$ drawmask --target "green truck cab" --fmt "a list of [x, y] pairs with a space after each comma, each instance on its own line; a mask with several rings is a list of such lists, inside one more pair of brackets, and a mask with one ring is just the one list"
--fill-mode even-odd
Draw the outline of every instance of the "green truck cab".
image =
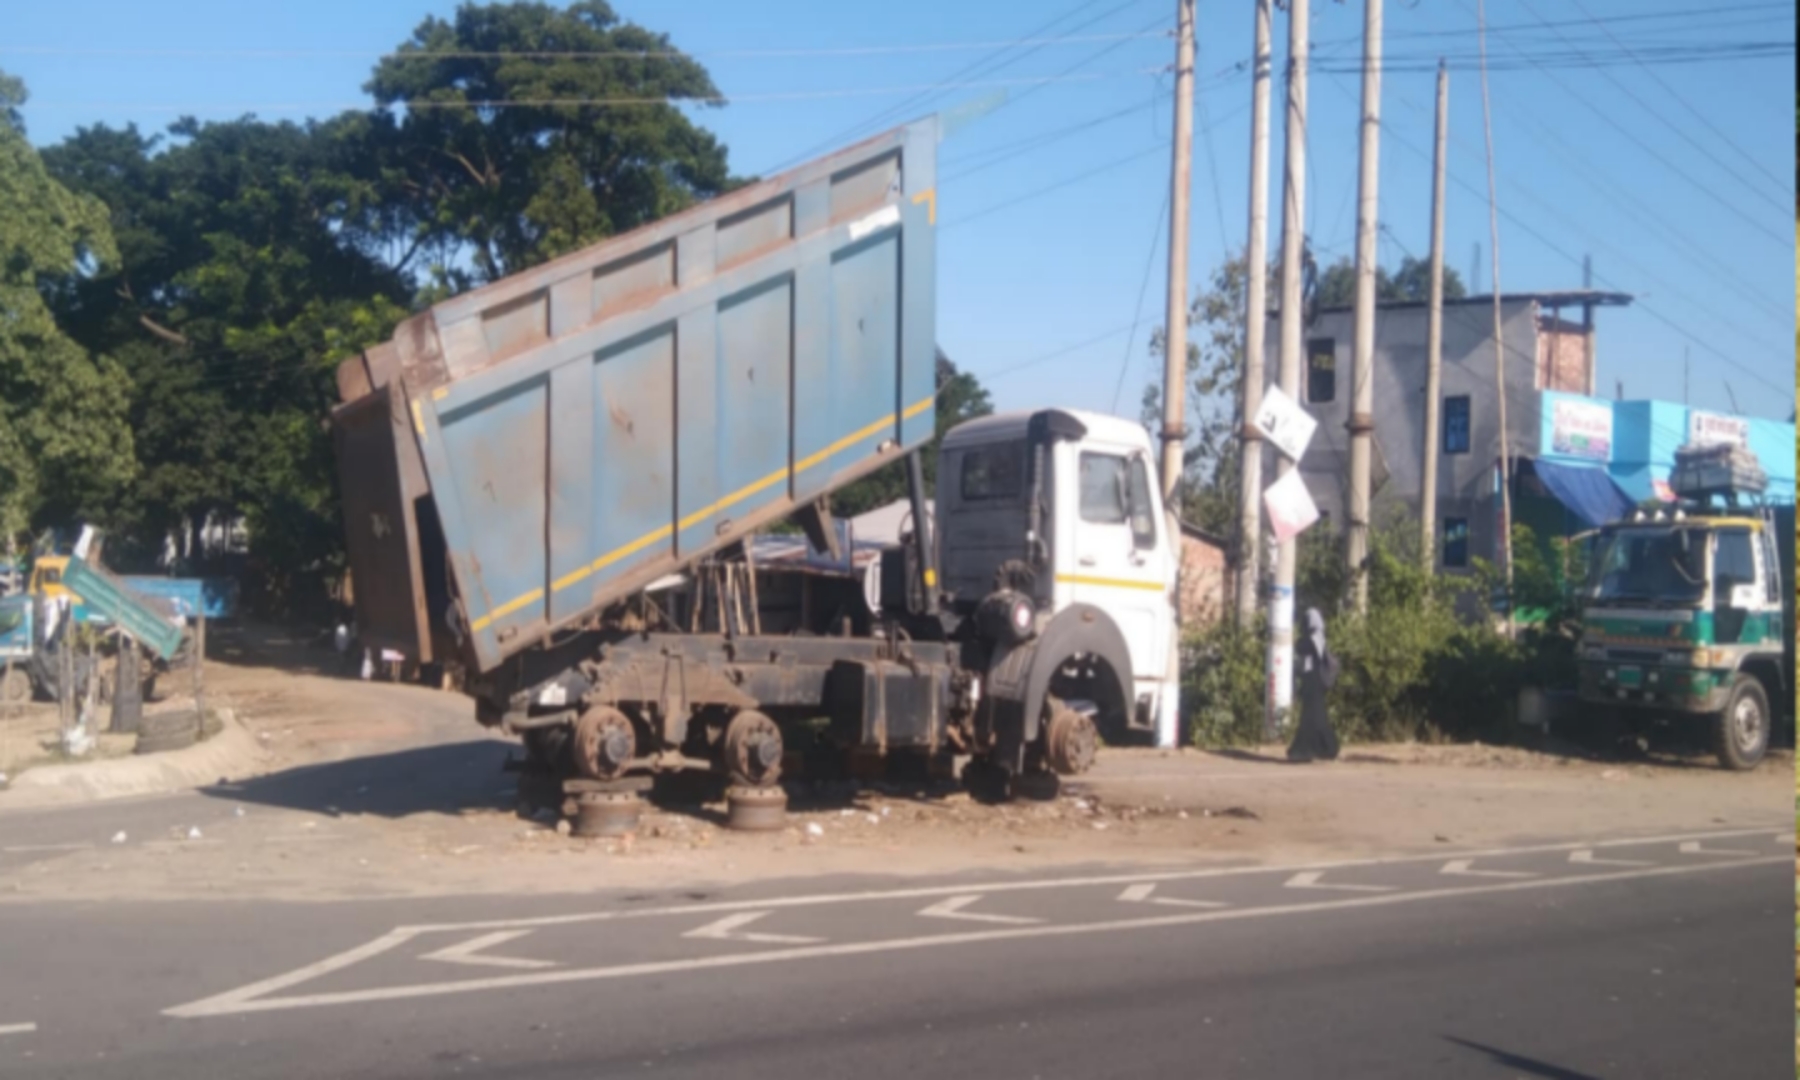
[[1639, 512], [1602, 530], [1593, 548], [1580, 643], [1580, 701], [1608, 712], [1634, 731], [1656, 723], [1701, 724], [1723, 767], [1736, 770], [1751, 769], [1764, 758], [1779, 723], [1791, 729], [1794, 703], [1794, 592], [1784, 582], [1783, 568], [1794, 565], [1794, 507], [1745, 506], [1746, 484], [1740, 477], [1723, 485], [1729, 508], [1718, 508], [1718, 474], [1684, 473], [1680, 455], [1672, 487], [1680, 501], [1671, 509]]

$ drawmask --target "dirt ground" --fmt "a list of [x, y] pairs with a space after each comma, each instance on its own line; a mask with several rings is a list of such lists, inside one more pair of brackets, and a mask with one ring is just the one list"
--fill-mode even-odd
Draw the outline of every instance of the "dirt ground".
[[273, 631], [220, 640], [207, 687], [232, 707], [266, 751], [257, 769], [208, 790], [213, 816], [202, 838], [190, 840], [186, 821], [117, 846], [95, 836], [95, 847], [32, 863], [10, 882], [11, 896], [84, 898], [219, 895], [285, 900], [666, 888], [827, 874], [909, 875], [968, 871], [986, 874], [1117, 863], [1279, 863], [1745, 826], [1780, 826], [1794, 807], [1793, 755], [1779, 752], [1750, 774], [1726, 773], [1704, 758], [1655, 757], [1632, 763], [1589, 760], [1571, 753], [1482, 746], [1353, 745], [1336, 764], [1288, 765], [1275, 749], [1231, 753], [1114, 749], [1054, 801], [982, 806], [951, 786], [796, 782], [786, 829], [770, 833], [728, 832], [722, 803], [648, 805], [632, 836], [589, 840], [565, 836], [521, 807], [515, 776], [501, 769], [516, 747], [477, 728], [466, 698], [421, 687], [364, 682], [331, 672], [331, 652]]

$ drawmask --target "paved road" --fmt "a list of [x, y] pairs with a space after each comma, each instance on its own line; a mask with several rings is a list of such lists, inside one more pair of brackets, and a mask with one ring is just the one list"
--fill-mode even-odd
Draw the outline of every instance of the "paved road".
[[979, 877], [905, 884], [818, 880], [713, 893], [278, 905], [212, 902], [64, 907], [18, 902], [0, 908], [0, 1073], [7, 1076], [360, 1077], [832, 1076], [1109, 1077], [1761, 1077], [1785, 1075], [1793, 1056], [1787, 984], [1793, 838], [1777, 827], [1305, 866], [1072, 873], [1032, 880]]

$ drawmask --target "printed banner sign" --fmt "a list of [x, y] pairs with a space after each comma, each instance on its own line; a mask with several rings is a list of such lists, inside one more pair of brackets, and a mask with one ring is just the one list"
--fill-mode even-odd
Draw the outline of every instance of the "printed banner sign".
[[1260, 406], [1252, 422], [1255, 429], [1289, 459], [1298, 462], [1309, 444], [1318, 422], [1292, 398], [1277, 386], [1270, 386], [1266, 390]]
[[1278, 540], [1284, 541], [1297, 535], [1320, 519], [1317, 507], [1306, 488], [1298, 470], [1292, 470], [1265, 490], [1264, 501], [1271, 525], [1271, 531]]
[[1552, 453], [1601, 461], [1609, 460], [1613, 429], [1613, 415], [1609, 404], [1577, 400], [1559, 400], [1554, 403], [1552, 430]]
[[1695, 411], [1690, 412], [1689, 443], [1695, 446], [1703, 446], [1725, 444], [1748, 448], [1748, 421], [1744, 418]]

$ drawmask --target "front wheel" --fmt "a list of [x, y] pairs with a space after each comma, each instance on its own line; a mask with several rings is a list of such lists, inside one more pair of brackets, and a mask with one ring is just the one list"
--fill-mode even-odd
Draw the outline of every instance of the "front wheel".
[[1735, 676], [1725, 710], [1713, 719], [1715, 750], [1722, 767], [1735, 771], [1744, 771], [1754, 768], [1765, 756], [1770, 742], [1771, 714], [1766, 692], [1760, 682], [1752, 676], [1740, 673]]

